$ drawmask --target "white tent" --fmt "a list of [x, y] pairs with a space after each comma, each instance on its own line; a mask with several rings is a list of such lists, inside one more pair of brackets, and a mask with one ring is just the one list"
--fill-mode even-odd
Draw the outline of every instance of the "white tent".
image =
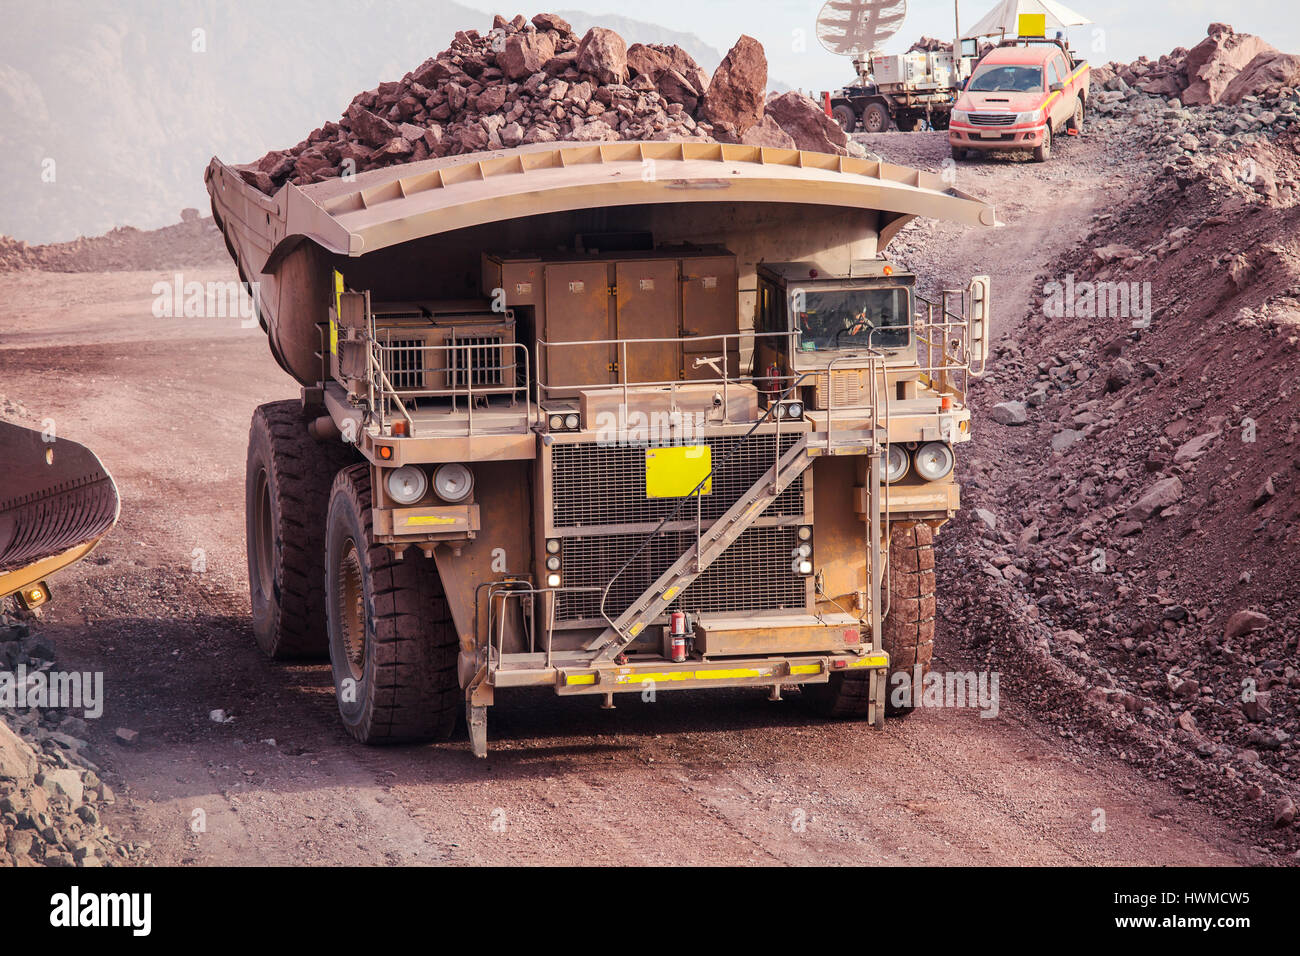
[[1044, 14], [1048, 36], [1056, 29], [1091, 23], [1089, 19], [1053, 0], [1002, 0], [998, 5], [972, 27], [962, 33], [963, 39], [1003, 34], [1013, 37], [1019, 35], [1019, 18], [1021, 14]]

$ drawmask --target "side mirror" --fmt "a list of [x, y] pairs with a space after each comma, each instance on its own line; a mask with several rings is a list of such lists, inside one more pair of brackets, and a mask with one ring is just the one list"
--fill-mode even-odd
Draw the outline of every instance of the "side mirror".
[[987, 362], [990, 349], [991, 323], [991, 279], [987, 276], [975, 276], [971, 280], [967, 290], [969, 298], [968, 325], [968, 339], [972, 365], [979, 365], [979, 372], [974, 374], [982, 374], [984, 366]]
[[1060, 92], [1064, 90], [1064, 84], [1058, 82], [1050, 85], [1050, 91], [1055, 92]]

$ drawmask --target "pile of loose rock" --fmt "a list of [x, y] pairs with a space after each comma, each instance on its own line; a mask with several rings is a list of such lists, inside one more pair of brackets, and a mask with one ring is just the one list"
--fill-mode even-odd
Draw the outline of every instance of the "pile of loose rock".
[[767, 96], [767, 64], [762, 45], [743, 35], [711, 77], [680, 46], [628, 44], [615, 31], [595, 27], [580, 37], [556, 14], [539, 14], [528, 21], [521, 15], [508, 20], [498, 15], [490, 32], [458, 31], [450, 47], [402, 78], [356, 96], [338, 122], [327, 122], [292, 149], [272, 151], [253, 164], [236, 167], [245, 180], [268, 195], [288, 183], [302, 185], [398, 164], [467, 153], [557, 141], [682, 140], [739, 143], [845, 154], [860, 151], [816, 103], [796, 92]]
[[20, 676], [31, 682], [36, 674], [50, 671], [55, 656], [52, 644], [25, 624], [0, 611], [0, 866], [58, 866], [99, 867], [135, 862], [140, 848], [123, 845], [111, 837], [100, 818], [102, 808], [115, 802], [114, 790], [101, 779], [101, 769], [92, 761], [86, 722], [65, 709], [16, 707], [7, 700]]

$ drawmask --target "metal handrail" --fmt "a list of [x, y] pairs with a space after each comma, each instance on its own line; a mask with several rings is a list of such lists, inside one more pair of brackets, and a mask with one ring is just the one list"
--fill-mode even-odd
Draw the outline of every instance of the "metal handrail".
[[[376, 373], [381, 386], [377, 402], [371, 398], [372, 410], [377, 404], [381, 430], [385, 429], [387, 422], [387, 404], [392, 401], [406, 420], [413, 436], [416, 424], [402, 400], [435, 397], [451, 397], [454, 415], [458, 397], [465, 396], [467, 404], [466, 434], [473, 434], [475, 396], [509, 395], [515, 405], [521, 392], [525, 401], [525, 414], [519, 428], [521, 434], [528, 433], [532, 426], [532, 404], [530, 351], [524, 343], [506, 342], [492, 344], [447, 342], [440, 344], [405, 345], [399, 346], [383, 343], [373, 336], [369, 343], [369, 359], [372, 373]], [[454, 368], [449, 365], [440, 369], [424, 368], [423, 373], [445, 373], [449, 382], [454, 383], [457, 376], [464, 375], [464, 384], [453, 384], [441, 389], [415, 388], [396, 388], [388, 377], [383, 359], [386, 353], [419, 351], [456, 353], [476, 349], [508, 349], [522, 356], [522, 360], [492, 364], [474, 364], [467, 354], [465, 364]], [[512, 381], [506, 384], [491, 386], [474, 384], [475, 372], [502, 372], [503, 379], [508, 375]], [[516, 374], [521, 367], [524, 373], [523, 382], [519, 382]]]

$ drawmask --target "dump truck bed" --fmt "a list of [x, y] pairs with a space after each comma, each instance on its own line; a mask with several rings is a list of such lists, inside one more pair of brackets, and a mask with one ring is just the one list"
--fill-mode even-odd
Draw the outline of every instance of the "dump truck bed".
[[839, 244], [858, 258], [873, 257], [909, 219], [924, 215], [974, 225], [993, 226], [993, 207], [950, 187], [940, 176], [886, 163], [805, 151], [707, 143], [635, 142], [541, 144], [405, 164], [301, 187], [289, 184], [270, 197], [246, 182], [235, 169], [214, 158], [205, 175], [215, 217], [243, 280], [255, 285], [261, 320], [279, 363], [305, 386], [321, 381], [322, 324], [327, 314], [333, 268], [367, 286], [385, 278], [400, 288], [414, 265], [436, 259], [449, 274], [490, 246], [535, 245], [538, 235], [564, 237], [581, 228], [653, 228], [657, 239], [686, 242], [704, 239], [730, 245], [752, 262], [772, 252], [774, 235], [784, 237], [784, 258], [799, 259], [798, 235], [807, 235], [807, 249]]

